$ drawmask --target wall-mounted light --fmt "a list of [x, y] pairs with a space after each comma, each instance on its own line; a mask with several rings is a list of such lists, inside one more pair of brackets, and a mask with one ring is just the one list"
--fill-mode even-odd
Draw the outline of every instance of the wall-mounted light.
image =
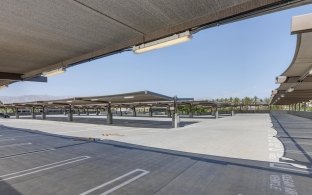
[[276, 95], [278, 92], [278, 90], [272, 90], [272, 95]]
[[280, 97], [283, 98], [285, 97], [285, 94], [281, 94]]
[[137, 46], [134, 46], [133, 48], [133, 52], [138, 54], [153, 50], [162, 48], [181, 43], [189, 41], [192, 37], [190, 31], [187, 31], [182, 33], [173, 35], [165, 38], [154, 41]]
[[61, 68], [53, 70], [44, 72], [41, 74], [46, 77], [49, 77], [64, 73], [66, 70], [65, 68]]
[[125, 96], [124, 99], [133, 99], [135, 97], [133, 96]]
[[287, 89], [288, 94], [289, 93], [294, 91], [294, 87], [291, 87]]
[[276, 84], [280, 84], [285, 82], [287, 80], [287, 76], [277, 76], [276, 78], [276, 82], [275, 80]]

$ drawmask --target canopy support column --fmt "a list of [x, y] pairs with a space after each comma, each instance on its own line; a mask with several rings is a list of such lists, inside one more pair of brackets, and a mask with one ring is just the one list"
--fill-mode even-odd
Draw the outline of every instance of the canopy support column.
[[149, 116], [152, 117], [153, 117], [153, 113], [152, 106], [150, 106], [149, 111]]
[[216, 107], [215, 111], [216, 109], [215, 114], [215, 119], [218, 119], [219, 117], [219, 113], [218, 106], [216, 106]]
[[46, 111], [44, 106], [42, 106], [42, 120], [45, 120], [46, 118]]
[[32, 107], [31, 109], [32, 119], [36, 119], [35, 107]]
[[136, 111], [136, 107], [134, 105], [132, 109], [133, 109], [133, 117], [136, 117], [137, 115]]
[[175, 96], [174, 99], [174, 111], [172, 119], [172, 125], [174, 128], [178, 128], [179, 127], [180, 119], [178, 114], [177, 103], [177, 96]]
[[19, 109], [17, 108], [15, 108], [15, 113], [16, 119], [19, 119]]
[[193, 118], [193, 105], [192, 104], [188, 105], [190, 106], [189, 109], [189, 117], [192, 118]]
[[113, 124], [113, 117], [111, 109], [111, 104], [109, 103], [107, 107], [107, 124]]
[[71, 104], [68, 108], [68, 121], [71, 121], [69, 122], [73, 121], [73, 115], [72, 108]]

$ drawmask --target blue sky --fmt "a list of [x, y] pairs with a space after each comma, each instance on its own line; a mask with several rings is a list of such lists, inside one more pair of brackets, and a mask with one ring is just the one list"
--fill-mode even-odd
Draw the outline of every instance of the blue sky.
[[295, 50], [296, 36], [290, 34], [291, 16], [310, 13], [312, 9], [312, 5], [301, 7], [245, 20], [204, 30], [194, 35], [192, 41], [178, 45], [138, 55], [131, 52], [126, 52], [79, 65], [68, 69], [65, 74], [60, 75], [49, 78], [47, 83], [22, 82], [11, 85], [7, 88], [0, 91], [0, 96], [39, 95], [76, 96], [106, 95], [111, 94], [144, 90], [148, 90], [171, 96], [203, 98], [211, 98], [257, 96], [261, 98], [269, 97], [271, 90], [278, 86], [274, 83], [274, 78], [285, 70], [291, 62]]

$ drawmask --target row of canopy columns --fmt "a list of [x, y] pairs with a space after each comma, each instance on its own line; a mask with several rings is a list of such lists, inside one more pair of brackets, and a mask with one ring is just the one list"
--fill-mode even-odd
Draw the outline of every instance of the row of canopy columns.
[[[289, 111], [306, 111], [307, 105], [307, 104], [305, 101], [304, 103], [300, 103], [292, 104], [288, 105], [289, 109]], [[303, 110], [300, 109], [303, 108]]]
[[[42, 106], [41, 109], [41, 119], [44, 120], [46, 119], [46, 110], [44, 106]], [[36, 119], [36, 107], [31, 107], [31, 113], [32, 119]], [[19, 109], [17, 106], [14, 110], [16, 119], [19, 119], [20, 118], [20, 114]], [[7, 109], [5, 109], [5, 114], [7, 114]]]
[[[167, 105], [167, 109], [168, 117], [173, 119], [172, 120], [172, 127], [177, 128], [180, 126], [180, 117], [178, 113], [178, 106], [177, 97], [174, 97], [174, 99], [173, 106]], [[84, 114], [89, 115], [90, 115], [90, 111], [89, 108], [84, 108], [78, 107], [78, 108], [71, 105], [68, 105], [64, 110], [64, 114], [68, 116], [68, 121], [73, 121], [73, 118], [74, 110], [77, 115], [81, 115], [81, 110], [83, 110]], [[105, 106], [105, 110], [107, 111], [107, 119], [106, 123], [109, 124], [113, 124], [113, 120], [112, 107], [111, 103], [110, 103]], [[211, 111], [213, 116], [217, 119], [219, 118], [219, 110], [218, 106], [214, 106], [216, 107], [211, 107]], [[194, 105], [190, 103], [189, 106], [189, 117], [192, 118], [194, 117]], [[46, 109], [44, 106], [40, 106], [39, 109], [41, 109], [41, 113], [42, 117], [41, 117], [43, 120], [46, 119]], [[31, 107], [31, 113], [32, 119], [36, 119], [36, 108], [38, 109], [38, 105], [37, 107]], [[153, 111], [152, 106], [149, 106], [149, 116], [153, 118]], [[133, 115], [135, 117], [137, 116], [136, 107], [132, 105]], [[16, 118], [19, 118], [19, 108], [15, 108], [15, 112]], [[120, 114], [122, 117], [122, 106], [119, 106]], [[99, 115], [99, 108], [95, 108], [96, 112], [96, 115]], [[231, 114], [233, 117], [234, 113], [234, 111], [232, 108], [231, 110]]]

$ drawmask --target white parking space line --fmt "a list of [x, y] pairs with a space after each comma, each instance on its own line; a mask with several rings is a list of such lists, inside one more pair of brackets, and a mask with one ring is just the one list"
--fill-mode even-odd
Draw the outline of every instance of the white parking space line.
[[33, 143], [28, 142], [26, 143], [12, 144], [8, 145], [4, 145], [0, 146], [0, 150], [1, 148], [14, 147], [27, 145], [31, 145]]
[[312, 169], [310, 169], [304, 166], [290, 163], [270, 163], [270, 167], [276, 169], [286, 170], [288, 171], [297, 172], [301, 173], [310, 174], [312, 173]]
[[118, 189], [121, 188], [142, 177], [149, 173], [150, 172], [142, 169], [136, 169], [134, 170], [129, 172], [121, 176], [109, 181], [98, 186], [80, 194], [81, 195], [85, 195], [89, 194], [106, 186], [124, 178], [128, 176], [137, 172], [142, 172], [142, 173], [120, 184], [100, 194], [101, 195], [106, 195], [113, 192]]
[[51, 151], [55, 150], [55, 148], [47, 148], [43, 149], [34, 151], [29, 151], [26, 153], [17, 154], [9, 155], [2, 157], [0, 157], [0, 160], [5, 159], [15, 158], [17, 157], [30, 155], [40, 153]]
[[5, 181], [13, 179], [40, 172], [58, 167], [64, 166], [65, 165], [70, 164], [81, 161], [91, 158], [90, 156], [80, 156], [73, 158], [48, 164], [32, 168], [16, 172], [8, 174], [2, 175], [0, 177], [1, 178], [0, 181]]

